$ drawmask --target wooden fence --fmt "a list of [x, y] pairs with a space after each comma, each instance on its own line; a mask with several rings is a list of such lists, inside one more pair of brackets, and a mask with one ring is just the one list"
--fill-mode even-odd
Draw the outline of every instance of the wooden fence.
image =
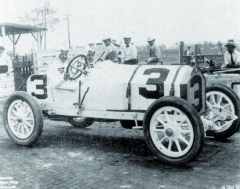
[[14, 72], [15, 92], [16, 91], [26, 91], [26, 81], [29, 75], [33, 74], [32, 65], [33, 65], [33, 61], [28, 59], [27, 57], [16, 57], [16, 58], [13, 64]]

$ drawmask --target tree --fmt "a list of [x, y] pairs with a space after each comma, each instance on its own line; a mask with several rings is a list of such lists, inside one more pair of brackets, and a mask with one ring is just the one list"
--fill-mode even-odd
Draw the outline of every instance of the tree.
[[[60, 22], [60, 21], [61, 20], [53, 15], [57, 12], [55, 10], [51, 9], [50, 10], [50, 5], [45, 0], [45, 6], [33, 9], [30, 13], [26, 11], [22, 17], [19, 17], [20, 21], [26, 24], [33, 25], [39, 27], [41, 27], [47, 29], [48, 26], [53, 31], [56, 24]], [[41, 45], [43, 34], [44, 33], [41, 33], [40, 38], [40, 43]], [[46, 30], [45, 32], [45, 50], [46, 48]]]

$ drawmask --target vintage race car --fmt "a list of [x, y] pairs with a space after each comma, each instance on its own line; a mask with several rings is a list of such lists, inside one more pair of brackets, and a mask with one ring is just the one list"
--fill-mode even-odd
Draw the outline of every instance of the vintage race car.
[[[235, 115], [236, 111], [231, 112], [227, 104], [223, 107], [216, 106], [211, 104], [216, 98], [209, 93], [210, 99], [206, 107], [206, 81], [204, 76], [198, 67], [185, 65], [127, 65], [117, 64], [110, 61], [98, 62], [99, 57], [91, 64], [87, 64], [87, 59], [83, 54], [76, 57], [65, 67], [56, 64], [51, 64], [46, 74], [35, 74], [30, 76], [27, 81], [27, 92], [16, 92], [7, 99], [4, 106], [3, 117], [5, 128], [9, 136], [16, 144], [20, 145], [29, 146], [35, 143], [40, 137], [43, 127], [43, 115], [53, 120], [63, 120], [67, 121], [75, 127], [83, 128], [91, 125], [95, 119], [100, 120], [119, 120], [124, 128], [142, 129], [147, 144], [151, 151], [163, 162], [176, 165], [180, 165], [188, 163], [196, 158], [199, 154], [203, 146], [205, 133], [206, 131], [222, 133], [217, 131], [224, 127], [228, 127], [239, 117]], [[219, 121], [224, 122], [222, 127], [214, 123]]]

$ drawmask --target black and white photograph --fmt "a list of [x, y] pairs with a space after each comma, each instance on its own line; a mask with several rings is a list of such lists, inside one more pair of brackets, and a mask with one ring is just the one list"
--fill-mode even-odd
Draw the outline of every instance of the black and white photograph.
[[240, 20], [240, 0], [234, 0], [66, 0], [0, 0], [0, 178], [0, 189], [158, 189], [240, 189]]

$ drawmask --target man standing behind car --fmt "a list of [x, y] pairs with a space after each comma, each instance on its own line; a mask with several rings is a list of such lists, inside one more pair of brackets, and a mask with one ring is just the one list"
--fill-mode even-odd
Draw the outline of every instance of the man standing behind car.
[[99, 60], [103, 61], [104, 60], [110, 60], [116, 63], [118, 63], [118, 52], [119, 52], [115, 46], [111, 43], [111, 38], [109, 37], [105, 37], [104, 36], [103, 41], [106, 47], [105, 51], [103, 55]]
[[122, 51], [122, 58], [124, 62], [122, 63], [127, 64], [131, 65], [139, 63], [137, 61], [137, 48], [132, 44], [130, 44], [131, 40], [131, 37], [125, 37], [123, 38], [124, 40], [125, 46], [123, 46]]
[[163, 63], [161, 53], [161, 51], [159, 47], [155, 45], [155, 38], [149, 37], [148, 36], [147, 43], [148, 41], [150, 48], [149, 56], [151, 57], [146, 60], [147, 64], [149, 64], [162, 65]]
[[227, 49], [227, 50], [224, 54], [224, 62], [226, 67], [238, 67], [240, 64], [240, 52], [236, 50], [235, 51], [236, 46], [233, 41], [234, 40], [229, 40], [227, 44], [225, 45]]
[[11, 58], [7, 52], [7, 50], [2, 46], [0, 46], [0, 64], [1, 68], [0, 69], [0, 73], [7, 73], [8, 76], [9, 74], [14, 71]]

